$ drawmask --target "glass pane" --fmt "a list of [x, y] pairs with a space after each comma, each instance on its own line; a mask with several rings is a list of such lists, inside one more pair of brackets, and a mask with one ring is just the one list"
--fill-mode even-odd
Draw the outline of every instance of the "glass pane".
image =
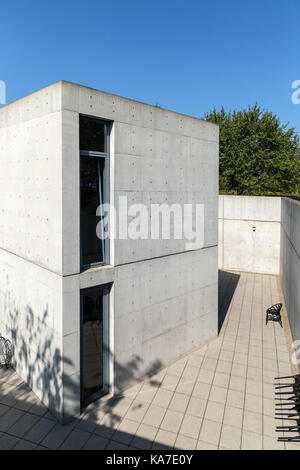
[[103, 195], [102, 191], [103, 185], [104, 158], [95, 158], [81, 157], [81, 172], [80, 176], [81, 204], [81, 255], [82, 259], [81, 262], [83, 266], [89, 264], [102, 262], [104, 260], [103, 245], [103, 241], [98, 238], [96, 231], [97, 225], [100, 221], [100, 217], [96, 215], [97, 209], [103, 199]]
[[100, 392], [103, 387], [103, 291], [101, 287], [84, 290], [82, 292], [82, 388], [82, 397], [83, 405], [88, 404], [94, 395]]
[[106, 152], [106, 124], [98, 120], [88, 118], [80, 117], [80, 150], [102, 152]]

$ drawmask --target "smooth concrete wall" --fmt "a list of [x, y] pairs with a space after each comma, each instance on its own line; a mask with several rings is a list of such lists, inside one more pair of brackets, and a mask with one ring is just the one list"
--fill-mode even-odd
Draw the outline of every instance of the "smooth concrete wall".
[[55, 413], [58, 418], [62, 420], [64, 395], [62, 385], [64, 368], [63, 355], [63, 283], [61, 274], [63, 270], [62, 217], [62, 135], [61, 84], [58, 83], [0, 109], [0, 185], [1, 189], [0, 206], [0, 334], [11, 340], [13, 347], [13, 360], [16, 370], [48, 407]]
[[151, 371], [166, 365], [217, 335], [217, 305], [218, 299], [217, 292], [218, 286], [217, 269], [217, 247], [212, 247], [207, 249], [178, 254], [168, 257], [162, 257], [134, 264], [134, 268], [129, 264], [117, 267], [115, 283], [114, 348], [115, 372], [114, 383], [116, 390], [124, 389], [136, 378], [147, 375]]
[[[111, 165], [111, 201], [118, 211], [119, 196], [128, 196], [128, 204], [144, 204], [150, 209], [150, 204], [197, 203], [205, 203], [204, 247], [217, 245], [218, 190], [218, 126], [201, 120], [92, 89], [62, 81], [63, 136], [63, 206], [67, 208], [63, 215], [64, 243], [64, 275], [80, 272], [79, 257], [72, 255], [79, 252], [79, 206], [73, 202], [79, 200], [79, 148], [78, 127], [79, 114], [87, 115], [113, 121], [112, 130], [110, 155]], [[111, 264], [118, 265], [186, 251], [185, 240], [124, 240], [116, 239], [111, 248]], [[67, 247], [73, 247], [67, 254]]]
[[281, 221], [281, 240], [280, 263], [280, 272], [281, 282], [290, 324], [292, 335], [294, 340], [300, 340], [300, 202], [286, 198], [282, 198]]
[[61, 159], [62, 135], [61, 97], [61, 84], [56, 84], [0, 109], [0, 185], [1, 189], [0, 206], [0, 248], [57, 273], [62, 273], [62, 170]]
[[280, 232], [281, 210], [281, 197], [229, 196], [219, 196], [219, 268], [223, 269], [243, 271], [271, 274], [279, 274], [280, 258]]

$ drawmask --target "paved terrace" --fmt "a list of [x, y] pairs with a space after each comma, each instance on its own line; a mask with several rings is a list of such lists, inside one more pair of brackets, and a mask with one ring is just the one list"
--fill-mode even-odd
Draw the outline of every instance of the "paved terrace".
[[[300, 444], [285, 444], [277, 442], [275, 428], [276, 424], [282, 424], [274, 420], [274, 377], [278, 375], [289, 375], [291, 370], [285, 332], [278, 324], [271, 322], [265, 327], [265, 309], [280, 300], [277, 276], [242, 273], [231, 273], [222, 271], [220, 275], [220, 305], [219, 312], [220, 334], [218, 338], [118, 396], [113, 399], [95, 403], [88, 407], [81, 419], [65, 426], [59, 425], [51, 415], [13, 370], [0, 369], [0, 449], [209, 449], [300, 449]], [[288, 332], [286, 319], [284, 329]]]

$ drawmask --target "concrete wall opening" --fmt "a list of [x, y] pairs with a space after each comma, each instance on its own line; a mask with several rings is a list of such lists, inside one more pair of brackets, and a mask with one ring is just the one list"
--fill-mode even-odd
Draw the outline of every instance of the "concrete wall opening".
[[98, 215], [97, 209], [103, 204], [109, 204], [109, 134], [110, 124], [104, 121], [81, 116], [80, 119], [80, 236], [81, 258], [81, 266], [85, 268], [99, 264], [109, 263], [109, 246], [102, 233], [98, 236], [95, 229], [98, 223], [100, 231], [109, 230], [108, 226], [105, 227], [101, 222], [103, 215]]
[[108, 284], [80, 290], [81, 310], [81, 325], [80, 332], [81, 354], [81, 408], [83, 408], [103, 395], [109, 392], [109, 295], [112, 284]]

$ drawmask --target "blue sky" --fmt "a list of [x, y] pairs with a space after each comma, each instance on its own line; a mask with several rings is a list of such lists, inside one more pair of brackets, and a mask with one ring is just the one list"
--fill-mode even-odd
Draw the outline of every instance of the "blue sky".
[[218, 108], [222, 105], [227, 109], [238, 109], [257, 102], [265, 108], [278, 114], [283, 123], [288, 122], [300, 132], [300, 105], [291, 104], [292, 82], [300, 79], [299, 36], [300, 0], [226, 0], [203, 1], [199, 0], [115, 0], [111, 1], [95, 0], [43, 0], [16, 0], [1, 4], [1, 26], [0, 30], [1, 58], [0, 79], [6, 82], [8, 103], [58, 80], [63, 79], [142, 101], [199, 117], [214, 106]]

